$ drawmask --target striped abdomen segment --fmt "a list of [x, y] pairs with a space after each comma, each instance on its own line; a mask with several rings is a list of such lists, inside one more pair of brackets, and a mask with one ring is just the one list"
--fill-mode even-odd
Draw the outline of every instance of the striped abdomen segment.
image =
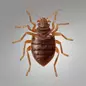
[[53, 58], [55, 51], [55, 40], [53, 36], [50, 36], [50, 38], [43, 40], [41, 40], [37, 38], [33, 38], [32, 41], [32, 53], [36, 61], [43, 66], [45, 66], [50, 60], [51, 62], [52, 57]]

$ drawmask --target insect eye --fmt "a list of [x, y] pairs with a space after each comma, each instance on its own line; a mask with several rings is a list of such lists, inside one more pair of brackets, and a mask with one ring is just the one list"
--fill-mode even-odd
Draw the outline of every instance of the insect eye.
[[52, 22], [49, 20], [47, 20], [47, 22]]
[[37, 22], [40, 22], [40, 20], [37, 20]]

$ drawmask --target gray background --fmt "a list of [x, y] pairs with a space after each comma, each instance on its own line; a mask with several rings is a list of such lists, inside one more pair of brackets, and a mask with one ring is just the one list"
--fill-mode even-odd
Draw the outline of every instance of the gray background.
[[[86, 84], [86, 39], [86, 21], [86, 1], [84, 0], [0, 0], [0, 86], [85, 86]], [[15, 25], [23, 25], [28, 24], [32, 26], [29, 21], [29, 19], [25, 11], [27, 8], [31, 13], [35, 22], [39, 18], [37, 15], [43, 16], [47, 16], [46, 17], [50, 15], [56, 10], [61, 9], [57, 17], [57, 23], [64, 22], [68, 22], [71, 24], [67, 26], [61, 26], [59, 27], [59, 31], [63, 33], [65, 36], [70, 37], [74, 39], [74, 41], [72, 42], [66, 40], [61, 37], [56, 37], [56, 39], [59, 39], [62, 43], [63, 48], [64, 52], [69, 54], [71, 56], [67, 57], [66, 57], [61, 54], [60, 54], [57, 66], [56, 66], [58, 73], [58, 78], [56, 78], [53, 69], [53, 65], [55, 58], [57, 54], [55, 54], [54, 58], [47, 66], [43, 67], [38, 64], [33, 58], [31, 52], [30, 53], [31, 60], [32, 64], [32, 68], [30, 73], [29, 74], [27, 78], [25, 75], [29, 65], [28, 64], [27, 57], [25, 56], [21, 63], [19, 59], [22, 54], [22, 53], [24, 42], [27, 39], [31, 39], [31, 37], [30, 36], [26, 36], [24, 40], [20, 43], [18, 43], [13, 45], [12, 42], [13, 41], [19, 39], [24, 33], [25, 32], [29, 30], [25, 29], [15, 29]]]

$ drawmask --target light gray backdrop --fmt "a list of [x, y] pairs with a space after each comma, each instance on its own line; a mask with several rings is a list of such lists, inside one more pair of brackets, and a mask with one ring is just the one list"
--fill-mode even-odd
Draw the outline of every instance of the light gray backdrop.
[[[86, 1], [84, 0], [0, 0], [0, 86], [85, 86], [86, 84], [86, 39], [86, 23]], [[28, 63], [26, 55], [25, 56], [21, 63], [19, 59], [22, 54], [22, 53], [24, 42], [27, 39], [31, 39], [31, 37], [29, 36], [25, 37], [25, 39], [21, 42], [13, 45], [12, 42], [12, 41], [17, 40], [27, 31], [29, 30], [25, 29], [15, 29], [15, 25], [23, 25], [28, 24], [32, 26], [29, 21], [29, 19], [25, 11], [27, 8], [31, 13], [33, 17], [33, 21], [37, 22], [36, 21], [39, 17], [40, 16], [46, 16], [46, 17], [50, 15], [56, 10], [61, 9], [58, 14], [57, 19], [57, 23], [64, 22], [68, 22], [71, 24], [67, 26], [59, 26], [59, 31], [63, 33], [65, 36], [70, 37], [74, 39], [74, 41], [72, 42], [66, 40], [61, 37], [56, 37], [56, 39], [59, 39], [62, 43], [63, 48], [64, 52], [69, 54], [71, 56], [67, 57], [66, 57], [61, 54], [60, 54], [57, 66], [56, 66], [58, 73], [58, 78], [56, 78], [54, 72], [53, 68], [53, 64], [57, 54], [55, 53], [54, 59], [45, 67], [40, 66], [33, 58], [31, 52], [30, 53], [31, 60], [32, 64], [32, 68], [30, 73], [29, 74], [27, 78], [25, 75], [25, 74], [28, 68]], [[51, 21], [53, 19], [52, 17]]]

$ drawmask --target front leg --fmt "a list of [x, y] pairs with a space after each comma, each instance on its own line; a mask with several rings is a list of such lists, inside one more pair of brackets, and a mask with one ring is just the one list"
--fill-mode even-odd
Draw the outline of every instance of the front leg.
[[55, 29], [55, 25], [57, 13], [57, 10], [54, 14], [54, 19], [52, 23], [52, 30]]
[[57, 32], [52, 35], [57, 36], [61, 36], [67, 40], [72, 41], [74, 40], [70, 38], [68, 38], [61, 33]]
[[21, 42], [26, 35], [29, 35], [36, 36], [38, 35], [30, 32], [26, 32], [19, 40], [11, 42], [14, 43]]
[[52, 30], [56, 28], [55, 27], [56, 17], [58, 12], [56, 10], [51, 16], [47, 17], [48, 21], [54, 14], [54, 19], [52, 23]]
[[35, 31], [36, 27], [36, 25], [32, 20], [32, 18], [29, 12], [28, 11], [27, 9], [26, 12], [28, 14], [30, 21], [31, 25], [32, 23], [33, 25], [32, 31]]

